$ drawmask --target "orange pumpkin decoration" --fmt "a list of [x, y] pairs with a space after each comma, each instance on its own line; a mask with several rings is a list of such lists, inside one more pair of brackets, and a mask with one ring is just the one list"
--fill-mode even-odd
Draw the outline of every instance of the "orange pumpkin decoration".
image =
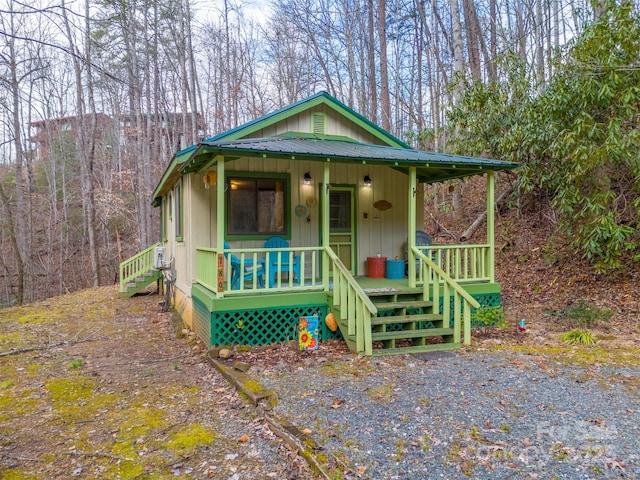
[[338, 329], [338, 325], [333, 313], [331, 313], [331, 312], [327, 314], [325, 318], [325, 322], [328, 328], [333, 332], [334, 332]]

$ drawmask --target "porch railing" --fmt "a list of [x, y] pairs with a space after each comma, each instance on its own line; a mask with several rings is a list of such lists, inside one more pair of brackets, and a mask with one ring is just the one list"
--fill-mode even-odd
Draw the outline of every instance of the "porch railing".
[[162, 245], [158, 242], [126, 260], [121, 263], [119, 268], [120, 288], [120, 293], [125, 292], [128, 284], [134, 282], [137, 278], [141, 277], [146, 273], [153, 269], [154, 263], [154, 248]]
[[[311, 247], [267, 248], [220, 249], [197, 247], [196, 261], [197, 265], [196, 281], [203, 286], [212, 291], [226, 295], [245, 294], [256, 290], [273, 292], [284, 291], [323, 290], [320, 262], [323, 246]], [[232, 262], [227, 260], [229, 255], [234, 255], [239, 259], [238, 285], [231, 285], [232, 273]], [[218, 255], [223, 255], [222, 267], [222, 278], [218, 279]], [[244, 267], [246, 260], [255, 266], [246, 271]], [[299, 266], [295, 271], [299, 279], [294, 274], [294, 265], [295, 261]], [[244, 275], [251, 271], [254, 275]], [[259, 285], [262, 280], [264, 285]], [[254, 268], [259, 265], [258, 269]]]
[[[461, 327], [460, 322], [462, 318], [464, 333], [464, 344], [469, 345], [471, 341], [471, 307], [480, 308], [479, 303], [430, 258], [417, 248], [412, 248], [420, 264], [420, 277], [424, 279], [423, 284], [424, 298], [428, 298], [433, 302], [434, 312], [443, 315], [443, 328], [448, 328], [451, 315], [451, 303], [449, 299], [453, 296], [454, 343], [460, 343], [461, 337]], [[441, 296], [444, 300], [441, 308], [439, 300]], [[439, 293], [442, 288], [442, 295]]]
[[[490, 260], [490, 245], [486, 244], [478, 244], [476, 245], [441, 245], [421, 246], [415, 247], [420, 251], [427, 256], [444, 272], [452, 279], [457, 282], [464, 281], [491, 281], [492, 279]], [[422, 280], [420, 269], [418, 269], [418, 280], [420, 284]]]
[[341, 321], [347, 321], [348, 335], [356, 337], [356, 348], [357, 352], [368, 356], [372, 356], [372, 338], [371, 317], [377, 315], [377, 308], [336, 254], [331, 248], [327, 248], [324, 255], [328, 260], [333, 279], [333, 307], [339, 307]]

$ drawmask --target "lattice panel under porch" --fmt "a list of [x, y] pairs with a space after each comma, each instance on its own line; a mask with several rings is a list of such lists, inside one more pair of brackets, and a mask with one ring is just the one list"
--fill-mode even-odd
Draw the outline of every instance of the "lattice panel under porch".
[[195, 296], [193, 299], [193, 323], [195, 332], [199, 339], [207, 345], [210, 345], [211, 337], [211, 329], [210, 313], [205, 305]]
[[328, 311], [326, 304], [299, 306], [266, 309], [218, 312], [211, 313], [211, 345], [229, 345], [233, 344], [254, 346], [285, 342], [298, 339], [298, 324], [301, 317], [315, 314], [319, 312], [320, 340], [336, 339], [341, 338], [340, 332], [331, 332], [326, 326], [324, 319]]

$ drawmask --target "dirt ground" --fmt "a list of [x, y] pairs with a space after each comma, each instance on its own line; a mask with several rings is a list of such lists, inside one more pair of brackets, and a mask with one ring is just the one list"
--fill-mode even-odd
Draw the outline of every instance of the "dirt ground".
[[95, 478], [205, 478], [226, 479], [313, 478], [306, 464], [284, 444], [206, 361], [204, 347], [180, 327], [173, 324], [171, 313], [161, 313], [156, 294], [120, 300], [115, 287], [105, 287], [50, 299], [42, 303], [0, 311], [0, 479]]

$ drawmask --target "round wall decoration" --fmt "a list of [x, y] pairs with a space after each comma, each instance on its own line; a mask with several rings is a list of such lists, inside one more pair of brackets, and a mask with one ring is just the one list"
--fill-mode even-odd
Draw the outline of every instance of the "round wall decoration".
[[381, 211], [384, 211], [389, 209], [393, 206], [392, 205], [391, 203], [385, 200], [379, 200], [374, 203], [373, 206], [377, 209]]
[[307, 210], [305, 206], [300, 204], [296, 206], [294, 210], [296, 216], [299, 217], [304, 217], [306, 214]]

